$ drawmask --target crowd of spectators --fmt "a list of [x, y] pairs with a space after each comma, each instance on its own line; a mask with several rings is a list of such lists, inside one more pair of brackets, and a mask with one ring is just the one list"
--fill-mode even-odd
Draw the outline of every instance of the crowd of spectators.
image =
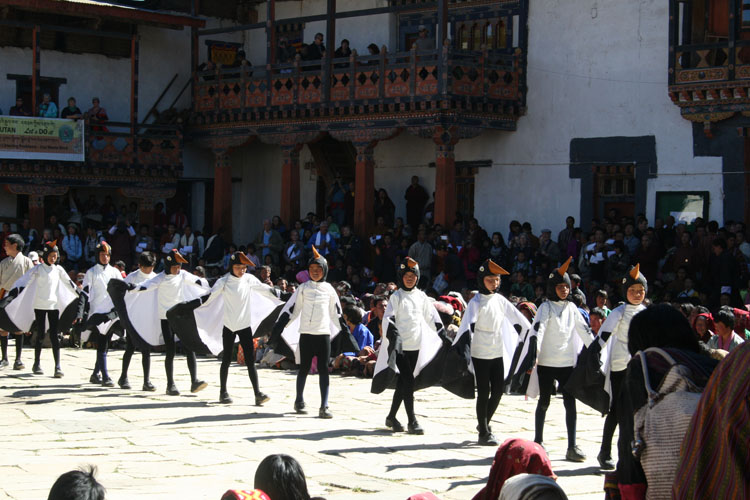
[[[43, 118], [58, 118], [78, 120], [83, 119], [87, 120], [92, 124], [93, 130], [106, 130], [103, 124], [110, 121], [105, 108], [101, 107], [99, 98], [95, 96], [92, 100], [92, 106], [86, 112], [82, 112], [78, 106], [75, 97], [68, 98], [66, 107], [59, 109], [57, 104], [53, 101], [50, 93], [45, 92], [42, 97], [42, 101], [38, 104], [36, 115]], [[27, 117], [32, 116], [32, 111], [24, 101], [22, 96], [16, 97], [15, 105], [9, 109], [9, 116], [23, 116]], [[3, 115], [2, 110], [0, 110], [0, 115]]]

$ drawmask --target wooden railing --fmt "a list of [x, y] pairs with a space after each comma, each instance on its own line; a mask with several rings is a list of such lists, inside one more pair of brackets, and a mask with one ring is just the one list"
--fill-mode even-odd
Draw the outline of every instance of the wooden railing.
[[118, 122], [108, 122], [102, 125], [94, 125], [87, 122], [85, 135], [86, 149], [86, 160], [90, 163], [99, 163], [150, 166], [179, 166], [182, 162], [182, 136], [177, 126], [152, 124], [144, 125], [134, 133], [130, 123]]
[[442, 106], [469, 108], [491, 113], [512, 106], [525, 106], [524, 55], [520, 49], [497, 51], [464, 51], [445, 47], [445, 49], [422, 52], [412, 51], [390, 53], [383, 49], [379, 55], [357, 56], [331, 60], [328, 67], [325, 60], [303, 61], [264, 67], [232, 68], [194, 74], [194, 111], [199, 114], [226, 113], [244, 113], [247, 120], [261, 119], [260, 112], [267, 111], [306, 112], [334, 107], [342, 109], [344, 114], [355, 114], [356, 107], [364, 105], [397, 105], [406, 103], [453, 101]]
[[717, 43], [676, 46], [672, 55], [669, 79], [669, 85], [687, 85], [714, 82], [725, 82], [750, 79], [750, 40], [738, 40], [730, 42], [727, 40]]

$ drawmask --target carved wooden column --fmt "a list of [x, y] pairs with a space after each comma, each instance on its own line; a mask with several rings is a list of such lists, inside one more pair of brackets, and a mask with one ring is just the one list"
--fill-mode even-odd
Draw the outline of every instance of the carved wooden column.
[[451, 228], [456, 215], [455, 159], [454, 152], [454, 147], [458, 140], [458, 135], [437, 126], [433, 138], [436, 145], [436, 156], [435, 199], [434, 222], [446, 228]]
[[224, 228], [227, 235], [232, 235], [232, 189], [231, 162], [228, 150], [224, 149], [214, 149], [214, 189], [212, 232], [217, 233], [220, 228]]
[[294, 226], [294, 222], [300, 218], [300, 174], [299, 153], [303, 144], [294, 144], [292, 145], [282, 145], [282, 151], [283, 159], [281, 185], [281, 195], [280, 216], [285, 225], [290, 228]]
[[363, 238], [369, 235], [369, 230], [374, 224], [374, 164], [373, 151], [375, 143], [371, 141], [369, 142], [357, 142], [353, 143], [356, 149], [354, 206], [354, 230], [356, 234]]

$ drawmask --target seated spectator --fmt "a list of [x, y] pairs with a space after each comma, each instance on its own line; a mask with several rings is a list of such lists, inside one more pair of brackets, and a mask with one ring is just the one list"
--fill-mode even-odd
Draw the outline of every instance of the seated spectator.
[[[376, 44], [372, 43], [370, 44], [369, 44], [367, 48], [368, 50], [368, 54], [371, 56], [376, 56], [380, 55], [380, 50]], [[378, 60], [371, 60], [366, 64], [371, 65], [376, 65], [380, 64]]]
[[187, 225], [184, 229], [178, 245], [179, 251], [188, 261], [191, 267], [195, 265], [198, 257], [198, 248], [196, 236], [193, 234], [191, 226]]
[[307, 242], [306, 247], [310, 251], [313, 245], [314, 245], [322, 256], [326, 257], [331, 253], [335, 253], [337, 246], [334, 238], [328, 231], [328, 223], [325, 221], [320, 224], [319, 231], [313, 234]]
[[511, 287], [510, 293], [515, 296], [524, 298], [528, 300], [534, 298], [534, 290], [532, 286], [526, 281], [527, 276], [526, 271], [520, 270], [515, 272], [515, 282]]
[[677, 295], [678, 300], [682, 298], [689, 299], [698, 298], [699, 296], [698, 292], [694, 288], [694, 284], [692, 278], [686, 277], [684, 281], [683, 289]]
[[358, 353], [350, 352], [345, 352], [339, 355], [333, 360], [333, 369], [340, 369], [350, 374], [357, 374], [362, 375], [364, 372], [364, 368], [370, 356], [375, 354], [373, 334], [368, 329], [362, 322], [363, 314], [361, 310], [357, 307], [349, 306], [344, 309], [343, 316], [349, 329], [356, 341], [359, 348]]
[[557, 477], [552, 470], [551, 463], [546, 452], [542, 446], [534, 442], [518, 438], [507, 439], [497, 450], [486, 485], [472, 500], [494, 500], [498, 498], [508, 480], [514, 476], [521, 474], [533, 474], [548, 477], [556, 481]]
[[698, 314], [693, 320], [693, 330], [699, 341], [706, 343], [714, 336], [714, 323], [713, 316], [708, 312], [703, 312]]
[[58, 110], [57, 106], [51, 99], [50, 93], [43, 93], [43, 99], [39, 106], [38, 115], [39, 117], [52, 118], [58, 118]]
[[291, 456], [282, 454], [274, 454], [268, 456], [261, 461], [256, 470], [254, 481], [254, 488], [262, 490], [273, 500], [311, 500], [307, 487], [305, 476], [300, 464]]
[[19, 96], [16, 98], [16, 102], [15, 106], [11, 107], [9, 111], [9, 116], [30, 116], [31, 114], [24, 105], [23, 98]]
[[[337, 58], [349, 58], [352, 53], [348, 39], [341, 39], [340, 47], [335, 50], [334, 57]], [[336, 68], [344, 68], [349, 67], [349, 62], [342, 62], [335, 65]]]
[[596, 291], [595, 298], [596, 303], [594, 307], [601, 309], [604, 313], [607, 317], [611, 311], [607, 305], [608, 298], [608, 294], [606, 290], [601, 289]]
[[278, 38], [278, 43], [276, 55], [276, 64], [285, 64], [293, 62], [296, 52], [294, 48], [290, 47], [287, 37], [283, 36]]
[[63, 118], [78, 120], [83, 117], [81, 110], [76, 106], [76, 102], [75, 98], [71, 97], [68, 100], [68, 106], [63, 109], [60, 116]]
[[673, 498], [693, 500], [711, 498], [750, 498], [750, 476], [746, 467], [750, 462], [750, 452], [746, 438], [750, 433], [750, 369], [750, 344], [746, 343], [736, 349], [720, 363], [707, 383], [682, 444], [679, 464], [673, 488]]
[[325, 57], [326, 49], [324, 43], [323, 45], [324, 35], [321, 33], [316, 33], [313, 43], [306, 46], [306, 49], [303, 54], [303, 60], [319, 60]]
[[598, 335], [602, 324], [608, 315], [601, 307], [595, 307], [588, 313], [589, 317], [589, 324], [591, 328], [595, 335]]
[[716, 334], [708, 340], [707, 345], [710, 349], [720, 349], [729, 352], [744, 343], [744, 339], [734, 332], [735, 318], [733, 308], [724, 305], [718, 312], [714, 318], [714, 325]]
[[106, 491], [104, 487], [95, 479], [96, 467], [91, 466], [86, 469], [69, 471], [59, 476], [53, 485], [49, 493], [48, 500], [104, 500]]
[[77, 227], [73, 224], [69, 224], [67, 230], [67, 235], [63, 238], [62, 247], [63, 251], [67, 254], [68, 271], [72, 269], [78, 271], [82, 264], [83, 252], [83, 245], [77, 233]]
[[106, 132], [109, 130], [103, 124], [109, 121], [106, 109], [100, 106], [100, 100], [97, 96], [92, 99], [92, 107], [86, 112], [86, 116], [90, 122], [92, 131], [99, 131]]
[[246, 250], [247, 252], [246, 256], [251, 260], [256, 268], [261, 267], [261, 261], [259, 255], [256, 254], [257, 250], [255, 244], [249, 243]]

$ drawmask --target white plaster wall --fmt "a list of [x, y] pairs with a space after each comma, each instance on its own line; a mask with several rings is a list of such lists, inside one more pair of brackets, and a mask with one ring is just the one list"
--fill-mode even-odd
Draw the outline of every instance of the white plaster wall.
[[[236, 243], [243, 245], [253, 240], [261, 229], [263, 220], [280, 214], [282, 159], [281, 147], [256, 143], [239, 149], [231, 154], [233, 177], [242, 179], [240, 183], [233, 183], [233, 238]], [[315, 175], [303, 167], [310, 159], [309, 152], [305, 147], [300, 153], [300, 208], [301, 216], [315, 209]], [[284, 221], [288, 226], [291, 221]]]

